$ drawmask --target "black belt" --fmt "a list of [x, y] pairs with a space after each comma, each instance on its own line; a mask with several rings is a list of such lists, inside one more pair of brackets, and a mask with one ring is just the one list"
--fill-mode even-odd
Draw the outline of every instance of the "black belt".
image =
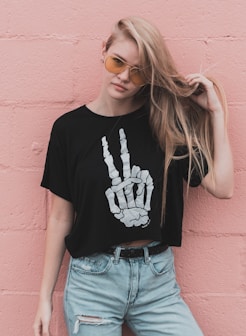
[[[129, 258], [144, 257], [144, 249], [143, 247], [137, 248], [126, 248], [122, 247], [120, 252], [120, 256], [118, 257], [125, 258]], [[159, 244], [157, 245], [148, 247], [147, 246], [149, 255], [156, 255], [165, 251], [168, 247], [168, 245]], [[105, 251], [106, 254], [110, 254], [114, 255], [117, 248], [118, 247], [112, 247]]]

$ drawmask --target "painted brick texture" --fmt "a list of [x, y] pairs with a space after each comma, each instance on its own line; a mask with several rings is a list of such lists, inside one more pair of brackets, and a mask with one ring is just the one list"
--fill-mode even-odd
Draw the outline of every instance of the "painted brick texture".
[[[245, 98], [246, 76], [246, 31], [245, 26], [246, 4], [244, 0], [186, 0], [155, 0], [124, 0], [60, 1], [2, 0], [0, 15], [0, 170], [1, 206], [0, 239], [0, 316], [1, 334], [9, 336], [33, 336], [32, 325], [37, 304], [43, 259], [46, 222], [49, 205], [49, 196], [39, 185], [42, 173], [50, 130], [53, 122], [60, 115], [94, 98], [100, 85], [100, 53], [102, 41], [107, 38], [112, 23], [121, 17], [134, 14], [143, 16], [156, 24], [161, 30], [181, 72], [185, 74], [202, 71], [206, 74], [212, 74], [224, 84], [229, 104], [229, 129], [235, 164], [235, 192], [232, 200], [218, 200], [207, 194], [200, 188], [191, 191], [189, 197], [185, 202], [186, 211], [184, 221], [183, 246], [175, 249], [177, 276], [184, 296], [206, 336], [244, 336], [246, 331], [246, 202], [246, 157], [245, 153], [246, 131]], [[62, 312], [62, 295], [68, 259], [66, 255], [54, 296], [54, 314], [51, 327], [53, 336], [66, 336]], [[124, 326], [124, 336], [134, 335]]]

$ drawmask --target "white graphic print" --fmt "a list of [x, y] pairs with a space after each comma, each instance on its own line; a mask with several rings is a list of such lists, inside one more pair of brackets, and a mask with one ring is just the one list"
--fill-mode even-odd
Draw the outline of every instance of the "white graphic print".
[[127, 227], [139, 226], [146, 227], [150, 221], [148, 214], [150, 207], [151, 198], [154, 187], [153, 184], [153, 180], [148, 170], [142, 170], [137, 166], [130, 167], [130, 155], [128, 151], [126, 135], [122, 127], [119, 131], [121, 150], [121, 158], [123, 166], [123, 181], [118, 172], [114, 164], [114, 161], [109, 149], [107, 140], [105, 136], [102, 139], [102, 143], [104, 160], [108, 168], [108, 172], [112, 182], [112, 186], [106, 190], [105, 194], [108, 200], [111, 213]]

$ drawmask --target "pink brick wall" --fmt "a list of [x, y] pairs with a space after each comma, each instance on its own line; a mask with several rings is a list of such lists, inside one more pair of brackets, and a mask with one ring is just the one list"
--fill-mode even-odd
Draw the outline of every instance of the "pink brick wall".
[[[31, 336], [33, 320], [37, 303], [44, 249], [45, 222], [48, 209], [47, 194], [39, 187], [50, 128], [57, 116], [93, 98], [100, 84], [100, 57], [101, 41], [107, 37], [112, 23], [120, 17], [132, 14], [141, 15], [156, 23], [163, 33], [181, 71], [185, 74], [209, 68], [224, 84], [228, 96], [230, 111], [230, 134], [235, 160], [235, 194], [232, 200], [216, 200], [200, 189], [192, 190], [186, 206], [183, 248], [175, 249], [178, 278], [185, 298], [207, 336], [244, 336], [246, 332], [246, 163], [245, 147], [246, 137], [245, 93], [246, 81], [246, 4], [244, 0], [180, 0], [132, 1], [128, 0], [58, 1], [2, 0], [0, 15], [0, 137], [1, 144], [0, 163], [1, 207], [0, 238], [0, 316], [1, 334], [9, 336]], [[54, 297], [54, 315], [52, 323], [53, 336], [65, 336], [61, 304], [67, 259], [66, 257]], [[125, 330], [124, 335], [133, 335]]]

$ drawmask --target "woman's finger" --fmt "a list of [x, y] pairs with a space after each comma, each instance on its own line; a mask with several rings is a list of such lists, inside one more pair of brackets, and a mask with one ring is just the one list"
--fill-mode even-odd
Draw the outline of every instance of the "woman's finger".
[[190, 86], [197, 85], [198, 87], [200, 83], [204, 88], [208, 89], [213, 87], [213, 83], [208, 79], [204, 76], [200, 74], [190, 74], [185, 77], [185, 78], [187, 82]]

